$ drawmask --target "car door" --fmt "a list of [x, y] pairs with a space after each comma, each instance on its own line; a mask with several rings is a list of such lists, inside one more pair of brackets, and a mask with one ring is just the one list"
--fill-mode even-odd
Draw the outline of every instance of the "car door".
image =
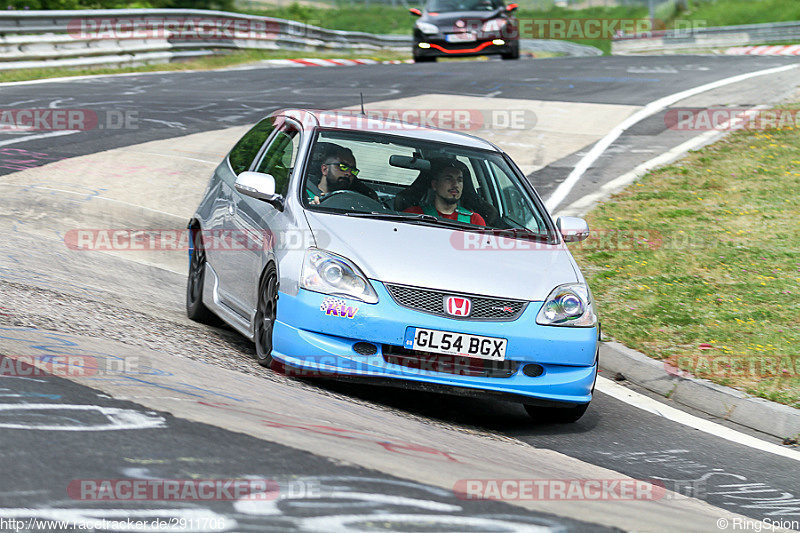
[[[233, 297], [246, 308], [250, 320], [255, 312], [258, 293], [258, 284], [264, 259], [265, 252], [269, 252], [271, 247], [285, 237], [285, 225], [281, 223], [284, 215], [271, 205], [263, 201], [241, 194], [234, 190], [235, 207], [233, 216], [229, 218], [229, 232], [240, 237], [239, 242], [248, 244], [231, 255], [230, 267], [237, 274], [229, 286]], [[301, 139], [300, 127], [289, 120], [285, 120], [258, 155], [250, 170], [270, 175], [275, 179], [275, 192], [285, 197], [288, 191], [289, 180], [294, 168]]]
[[242, 172], [250, 170], [268, 140], [276, 130], [274, 117], [268, 117], [257, 124], [238, 141], [227, 157], [227, 165], [221, 165], [218, 171], [221, 183], [218, 196], [213, 207], [213, 214], [206, 227], [205, 240], [208, 261], [216, 272], [219, 280], [218, 292], [221, 303], [245, 320], [249, 315], [246, 303], [236, 296], [240, 273], [238, 265], [241, 261], [236, 257], [240, 252], [232, 240], [240, 236], [231, 234], [230, 229], [234, 226], [231, 219], [236, 213], [237, 194], [234, 187], [236, 177]]

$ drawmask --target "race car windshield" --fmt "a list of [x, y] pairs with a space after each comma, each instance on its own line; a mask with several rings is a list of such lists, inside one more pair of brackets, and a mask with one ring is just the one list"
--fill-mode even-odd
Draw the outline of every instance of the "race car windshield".
[[401, 222], [435, 224], [468, 229], [511, 230], [505, 233], [514, 236], [548, 236], [554, 231], [548, 227], [542, 208], [521, 182], [522, 178], [500, 153], [402, 136], [370, 132], [324, 130], [319, 132], [312, 146], [301, 190], [304, 205], [309, 209]]
[[470, 11], [493, 11], [504, 6], [500, 0], [432, 0], [425, 5], [428, 12], [439, 13], [447, 12]]

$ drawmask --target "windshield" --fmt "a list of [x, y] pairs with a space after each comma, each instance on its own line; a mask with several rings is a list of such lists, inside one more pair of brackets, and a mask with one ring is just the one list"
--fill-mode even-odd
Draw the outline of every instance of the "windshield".
[[498, 153], [369, 132], [320, 131], [315, 139], [304, 179], [302, 193], [306, 208], [356, 216], [462, 227], [473, 230], [489, 229], [510, 230], [529, 236], [533, 233], [544, 238], [549, 235], [545, 216], [502, 155]]
[[430, 0], [426, 6], [426, 11], [436, 13], [460, 11], [493, 11], [504, 6], [502, 0]]

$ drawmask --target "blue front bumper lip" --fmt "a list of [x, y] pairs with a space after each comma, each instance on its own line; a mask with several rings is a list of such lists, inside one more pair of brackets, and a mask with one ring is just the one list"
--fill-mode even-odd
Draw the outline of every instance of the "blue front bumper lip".
[[[597, 328], [561, 328], [537, 325], [534, 321], [542, 303], [530, 303], [518, 319], [510, 322], [465, 321], [432, 315], [399, 306], [391, 297], [380, 282], [372, 281], [380, 302], [374, 305], [338, 297], [331, 311], [332, 297], [300, 289], [296, 296], [280, 293], [277, 318], [273, 335], [273, 358], [291, 370], [340, 378], [367, 378], [392, 381], [401, 380], [403, 385], [433, 385], [479, 393], [483, 391], [517, 397], [521, 401], [528, 399], [577, 404], [589, 402], [596, 374]], [[419, 327], [508, 339], [506, 360], [519, 363], [516, 370], [510, 377], [490, 377], [454, 374], [434, 371], [431, 367], [413, 368], [385, 361], [383, 353], [384, 345], [403, 346], [408, 327]], [[545, 369], [541, 376], [530, 377], [523, 374], [522, 367], [528, 363], [536, 363]], [[372, 343], [378, 350], [374, 355], [360, 355], [353, 346], [360, 342]]]

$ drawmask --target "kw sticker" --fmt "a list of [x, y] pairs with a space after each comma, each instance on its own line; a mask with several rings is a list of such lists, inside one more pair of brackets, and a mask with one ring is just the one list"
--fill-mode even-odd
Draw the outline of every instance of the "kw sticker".
[[323, 299], [320, 310], [329, 316], [344, 317], [351, 319], [355, 316], [358, 310], [358, 307], [347, 306], [344, 300], [328, 297]]

